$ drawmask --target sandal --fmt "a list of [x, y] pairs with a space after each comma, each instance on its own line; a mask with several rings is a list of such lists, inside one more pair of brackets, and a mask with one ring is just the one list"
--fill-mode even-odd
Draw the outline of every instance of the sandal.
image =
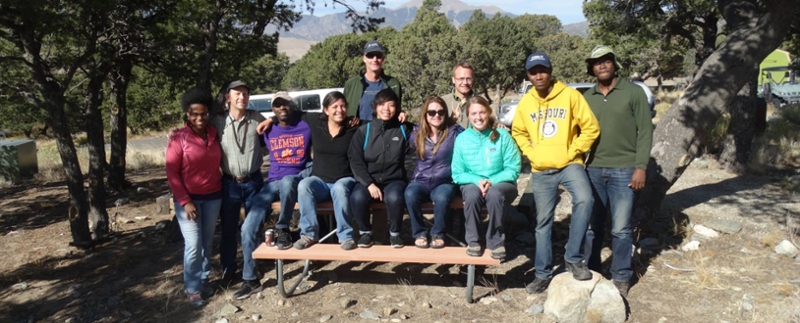
[[430, 244], [431, 248], [436, 249], [440, 249], [445, 247], [445, 241], [440, 237], [433, 237], [431, 242]]
[[425, 249], [429, 247], [429, 243], [427, 237], [425, 236], [419, 236], [415, 241], [415, 245], [418, 249], [419, 248]]

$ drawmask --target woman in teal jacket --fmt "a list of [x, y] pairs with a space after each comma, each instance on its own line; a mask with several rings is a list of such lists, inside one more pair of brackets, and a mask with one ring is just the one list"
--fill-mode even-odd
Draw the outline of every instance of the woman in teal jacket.
[[461, 190], [464, 201], [464, 208], [467, 249], [467, 254], [471, 256], [482, 256], [482, 249], [479, 242], [479, 228], [481, 207], [486, 206], [489, 216], [489, 222], [486, 234], [486, 248], [491, 250], [491, 257], [495, 259], [505, 259], [504, 235], [502, 220], [505, 207], [513, 202], [518, 193], [516, 181], [520, 173], [520, 154], [515, 142], [506, 130], [497, 128], [497, 122], [487, 101], [480, 97], [474, 96], [467, 101], [467, 111], [470, 127], [456, 138], [452, 163], [452, 173], [454, 182], [461, 185]]

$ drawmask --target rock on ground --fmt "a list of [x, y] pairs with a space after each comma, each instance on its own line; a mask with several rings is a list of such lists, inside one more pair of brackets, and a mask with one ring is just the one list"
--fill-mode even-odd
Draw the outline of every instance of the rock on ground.
[[775, 247], [775, 251], [777, 254], [786, 256], [791, 258], [795, 258], [798, 254], [798, 249], [791, 242], [787, 240], [783, 240]]
[[682, 251], [695, 251], [699, 250], [700, 242], [701, 241], [693, 240], [695, 241], [690, 241], [690, 242], [686, 244], [682, 247], [681, 248]]
[[532, 304], [525, 312], [531, 315], [534, 315], [542, 313], [544, 311], [544, 307], [540, 304]]
[[377, 320], [381, 318], [381, 317], [378, 313], [368, 310], [363, 310], [365, 311], [361, 312], [359, 316], [362, 318], [367, 319], [372, 319]]
[[704, 225], [709, 228], [718, 231], [731, 234], [739, 232], [742, 228], [742, 225], [736, 222], [728, 220], [714, 219], [710, 219], [712, 220], [705, 221]]
[[696, 233], [709, 238], [715, 238], [719, 236], [718, 232], [714, 231], [714, 230], [702, 225], [698, 224], [693, 226], [693, 231]]
[[240, 309], [230, 303], [226, 303], [221, 309], [214, 314], [214, 317], [219, 318], [224, 317], [228, 317], [239, 311], [240, 311]]
[[604, 279], [594, 271], [592, 279], [585, 281], [578, 281], [573, 278], [571, 273], [563, 273], [554, 277], [547, 290], [547, 298], [544, 304], [544, 313], [553, 320], [560, 322], [573, 322], [577, 323], [586, 322], [624, 322], [626, 318], [624, 302], [612, 282]]

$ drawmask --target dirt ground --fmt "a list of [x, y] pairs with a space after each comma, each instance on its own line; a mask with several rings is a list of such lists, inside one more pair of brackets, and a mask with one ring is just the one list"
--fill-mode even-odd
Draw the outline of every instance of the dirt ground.
[[[191, 308], [182, 293], [182, 243], [166, 243], [164, 231], [156, 229], [155, 223], [171, 217], [156, 214], [155, 198], [169, 191], [162, 168], [128, 174], [135, 187], [126, 193], [127, 203], [117, 207], [113, 205], [121, 196], [109, 197], [109, 214], [120, 223], [125, 218], [134, 222], [113, 224], [115, 239], [86, 252], [67, 246], [70, 241], [66, 210], [67, 195], [64, 183], [26, 184], [0, 189], [0, 322], [217, 322], [216, 313], [229, 303], [240, 310], [225, 317], [231, 322], [265, 321], [274, 322], [335, 322], [368, 321], [359, 315], [367, 309], [380, 315], [383, 322], [550, 322], [545, 315], [525, 313], [531, 305], [544, 303], [547, 294], [529, 296], [523, 286], [533, 279], [533, 245], [515, 240], [512, 233], [507, 238], [508, 260], [497, 267], [480, 268], [474, 296], [487, 299], [469, 305], [465, 299], [466, 268], [457, 266], [368, 263], [317, 262], [309, 279], [301, 284], [297, 295], [285, 301], [276, 293], [274, 263], [261, 262], [265, 291], [242, 302], [229, 299], [239, 285], [221, 286], [205, 308]], [[677, 219], [669, 230], [636, 237], [658, 239], [658, 246], [650, 250], [637, 249], [634, 262], [638, 278], [629, 294], [629, 322], [800, 322], [800, 261], [776, 255], [772, 248], [783, 239], [799, 240], [795, 228], [799, 222], [797, 195], [780, 188], [780, 176], [738, 176], [725, 172], [712, 161], [694, 162], [669, 193], [664, 210]], [[679, 251], [692, 235], [686, 224], [701, 224], [711, 219], [733, 220], [744, 227], [740, 232], [701, 242], [699, 251]], [[566, 239], [569, 196], [561, 198], [554, 230], [554, 259], [562, 259]], [[286, 265], [290, 284], [303, 268], [301, 262]], [[212, 281], [220, 277], [218, 256], [214, 257]], [[522, 175], [520, 189], [527, 184], [527, 175]]]

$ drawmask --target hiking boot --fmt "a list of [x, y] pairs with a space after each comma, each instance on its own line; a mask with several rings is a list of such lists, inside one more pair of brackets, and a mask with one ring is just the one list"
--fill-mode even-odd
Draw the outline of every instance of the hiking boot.
[[614, 280], [613, 283], [614, 285], [618, 290], [620, 294], [623, 298], [627, 299], [630, 286], [629, 282], [622, 282]]
[[404, 243], [401, 237], [399, 235], [397, 236], [390, 236], [390, 245], [394, 248], [403, 248], [404, 244]]
[[466, 252], [466, 253], [468, 256], [479, 257], [482, 255], [482, 250], [480, 245], [471, 245], [467, 247]]
[[311, 237], [304, 235], [299, 240], [294, 243], [294, 248], [300, 250], [306, 249], [314, 244], [315, 244], [315, 242]]
[[347, 239], [341, 243], [341, 249], [346, 250], [352, 250], [356, 248], [357, 246], [354, 240], [352, 239]]
[[583, 260], [573, 264], [565, 261], [566, 266], [566, 270], [572, 273], [574, 279], [581, 281], [590, 280], [593, 276], [592, 272], [587, 268]]
[[260, 292], [263, 288], [259, 280], [245, 280], [242, 284], [239, 290], [233, 294], [232, 298], [238, 300], [246, 299], [253, 294]]
[[200, 293], [191, 293], [187, 294], [190, 304], [194, 307], [200, 307], [206, 304], [202, 297]]
[[544, 292], [547, 288], [551, 280], [552, 279], [548, 279], [544, 280], [537, 277], [530, 283], [525, 286], [526, 291], [530, 294], [538, 294]]
[[491, 251], [491, 255], [490, 255], [492, 259], [502, 260], [503, 259], [506, 257], [506, 251], [504, 246], [499, 246]]
[[364, 248], [368, 248], [372, 246], [373, 245], [372, 234], [370, 233], [366, 233], [362, 234], [358, 241], [358, 247]]
[[275, 244], [276, 248], [280, 250], [284, 250], [288, 249], [292, 247], [291, 235], [288, 229], [284, 228], [285, 229], [278, 229], [276, 232], [276, 239]]

